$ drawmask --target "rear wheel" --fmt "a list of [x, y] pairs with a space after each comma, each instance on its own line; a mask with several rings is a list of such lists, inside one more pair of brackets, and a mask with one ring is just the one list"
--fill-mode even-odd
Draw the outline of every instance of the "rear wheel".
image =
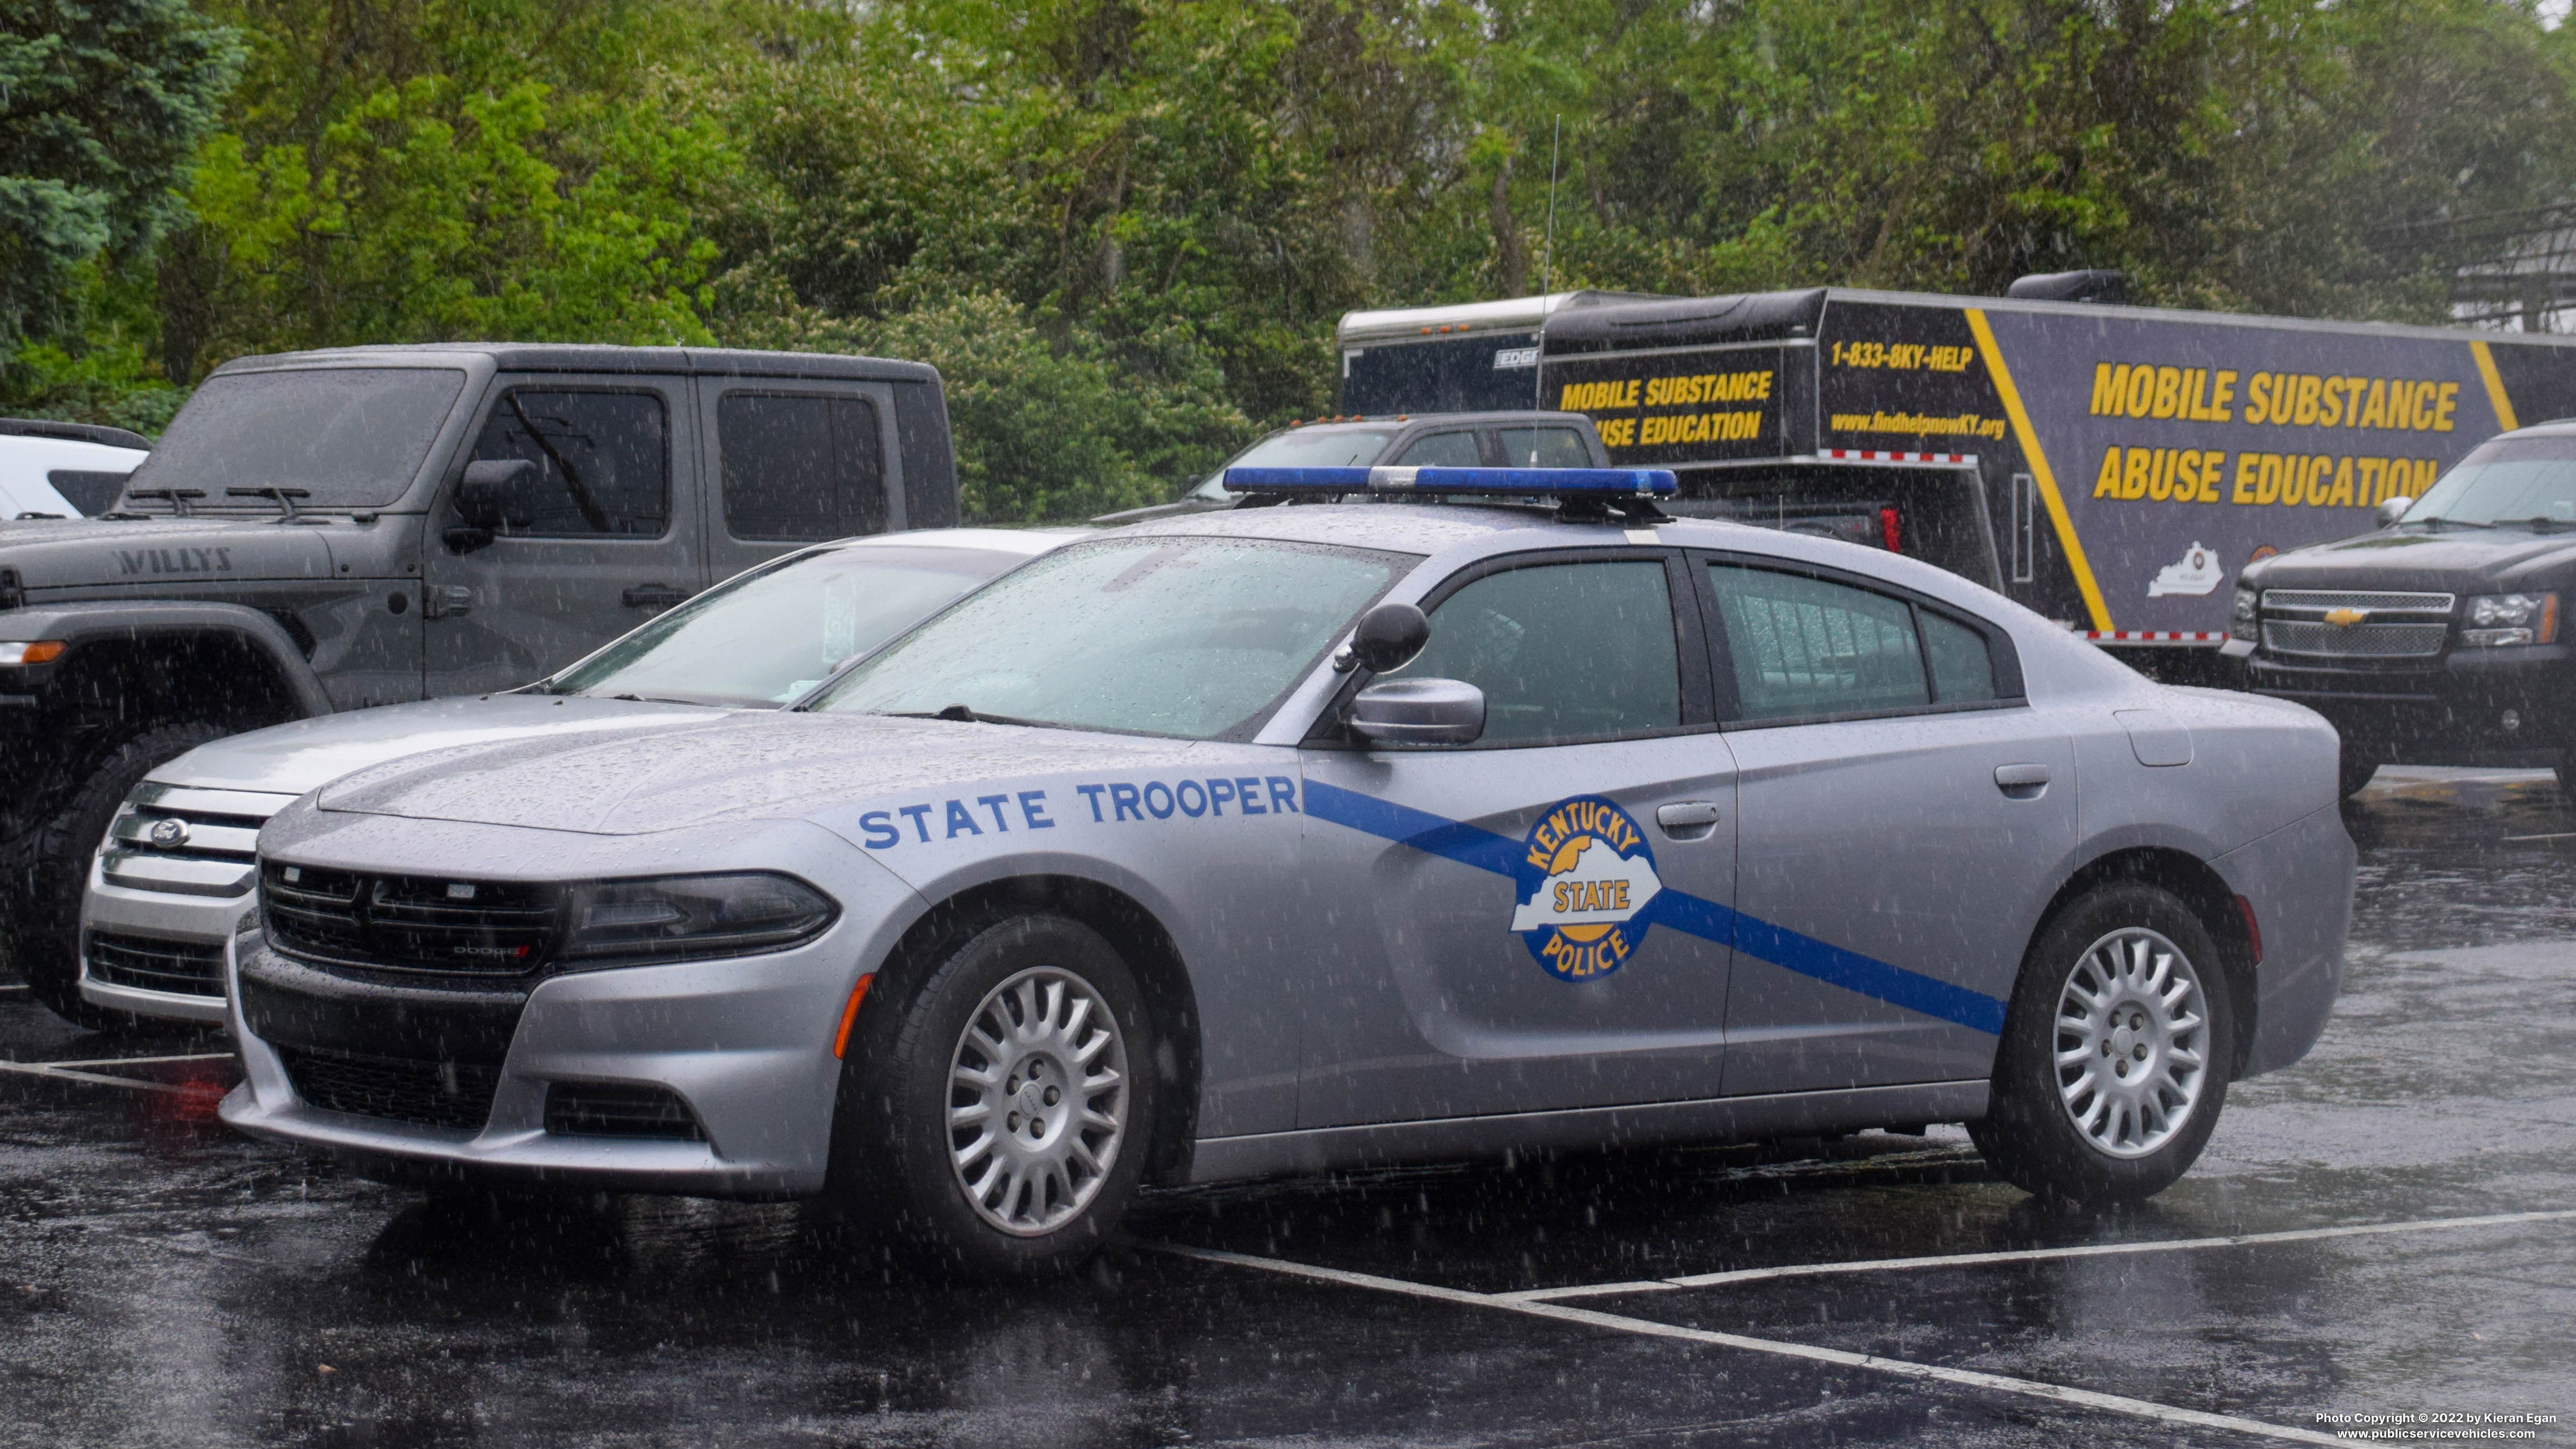
[[844, 1065], [829, 1192], [843, 1213], [926, 1266], [978, 1276], [1014, 1276], [1065, 1270], [1091, 1255], [1114, 1231], [1137, 1185], [1155, 1113], [1154, 1044], [1141, 993], [1124, 959], [1098, 932], [1062, 916], [1024, 915], [1000, 920], [966, 935], [903, 997], [870, 996]]
[[156, 727], [131, 738], [102, 758], [64, 805], [30, 836], [12, 873], [23, 892], [21, 909], [10, 913], [6, 939], [8, 960], [26, 981], [36, 999], [67, 1020], [90, 1030], [115, 1031], [145, 1024], [133, 1016], [92, 1006], [79, 996], [79, 918], [91, 863], [121, 803], [151, 770], [202, 744], [236, 732], [210, 722], [187, 722]]
[[2058, 913], [2035, 941], [2016, 987], [1998, 1054], [1989, 1116], [1970, 1131], [1988, 1161], [2008, 1180], [2047, 1201], [2083, 1209], [2143, 1200], [2176, 1181], [2198, 1157], [2222, 1110], [2234, 1048], [2232, 1016], [2216, 943], [2188, 906], [2168, 891], [2140, 882], [2122, 882], [2091, 891]]

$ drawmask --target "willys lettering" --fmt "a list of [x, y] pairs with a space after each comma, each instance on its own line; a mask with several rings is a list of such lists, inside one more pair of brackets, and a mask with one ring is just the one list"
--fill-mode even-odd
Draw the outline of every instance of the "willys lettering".
[[234, 568], [228, 547], [192, 547], [183, 547], [116, 551], [121, 576], [172, 576], [232, 572]]

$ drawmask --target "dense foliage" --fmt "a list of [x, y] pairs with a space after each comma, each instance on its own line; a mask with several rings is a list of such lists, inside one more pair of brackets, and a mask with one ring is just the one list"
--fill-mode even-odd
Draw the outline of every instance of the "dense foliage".
[[2440, 321], [2452, 272], [2494, 254], [2496, 224], [2569, 199], [2576, 144], [2571, 35], [2544, 29], [2527, 0], [709, 0], [196, 0], [0, 0], [0, 347], [0, 407], [151, 422], [211, 363], [242, 352], [339, 343], [491, 337], [864, 349], [933, 360], [950, 376], [971, 512], [995, 519], [1062, 518], [1164, 494], [1262, 426], [1331, 407], [1331, 324], [1345, 309], [1528, 293], [1543, 284], [1699, 293], [1827, 282], [1991, 292], [2025, 271], [2119, 266], [2145, 301], [2313, 315]]

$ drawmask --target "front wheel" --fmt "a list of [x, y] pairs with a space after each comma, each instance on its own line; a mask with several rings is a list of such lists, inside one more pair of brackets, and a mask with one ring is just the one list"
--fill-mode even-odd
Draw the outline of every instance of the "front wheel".
[[2177, 1181], [2199, 1155], [2223, 1107], [2234, 1046], [2232, 1015], [2215, 939], [2181, 900], [2159, 887], [2130, 881], [2095, 889], [2059, 912], [2035, 941], [2015, 989], [1998, 1054], [1989, 1116], [1969, 1130], [1989, 1162], [2009, 1181], [2052, 1203], [2088, 1209], [2145, 1199]]
[[965, 935], [908, 993], [881, 1000], [873, 987], [844, 1065], [829, 1192], [843, 1213], [929, 1266], [989, 1277], [1061, 1271], [1087, 1258], [1112, 1235], [1139, 1181], [1156, 1110], [1153, 1031], [1134, 974], [1102, 936], [1072, 919], [1043, 914], [1008, 917]]
[[91, 863], [122, 803], [148, 773], [191, 749], [236, 731], [208, 721], [167, 724], [129, 738], [92, 766], [78, 788], [30, 838], [14, 873], [25, 894], [5, 926], [7, 954], [37, 1000], [65, 1019], [90, 1031], [125, 1031], [147, 1025], [131, 1015], [90, 1005], [79, 993], [80, 956], [79, 921]]

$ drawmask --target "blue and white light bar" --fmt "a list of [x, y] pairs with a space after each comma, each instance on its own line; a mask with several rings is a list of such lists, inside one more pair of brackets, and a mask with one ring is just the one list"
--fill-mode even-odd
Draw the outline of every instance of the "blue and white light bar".
[[1413, 467], [1383, 467], [1239, 468], [1226, 469], [1223, 486], [1234, 491], [1279, 494], [1337, 495], [1362, 493], [1403, 495], [1466, 494], [1569, 498], [1598, 497], [1661, 498], [1677, 492], [1677, 478], [1671, 470]]

